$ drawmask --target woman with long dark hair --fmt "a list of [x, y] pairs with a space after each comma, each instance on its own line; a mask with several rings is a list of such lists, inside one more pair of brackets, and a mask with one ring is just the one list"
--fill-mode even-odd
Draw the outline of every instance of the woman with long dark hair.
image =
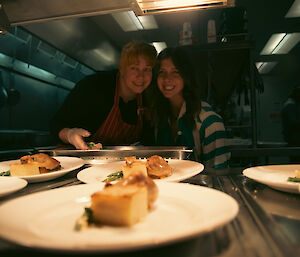
[[195, 158], [204, 163], [207, 167], [220, 168], [226, 168], [230, 157], [230, 153], [228, 148], [225, 129], [222, 119], [212, 108], [207, 102], [201, 100], [200, 89], [196, 82], [192, 66], [187, 53], [181, 47], [173, 48], [170, 47], [165, 49], [159, 54], [154, 72], [156, 84], [153, 89], [155, 98], [152, 107], [153, 121], [155, 128], [155, 141], [157, 145], [178, 145], [190, 147], [194, 149]]

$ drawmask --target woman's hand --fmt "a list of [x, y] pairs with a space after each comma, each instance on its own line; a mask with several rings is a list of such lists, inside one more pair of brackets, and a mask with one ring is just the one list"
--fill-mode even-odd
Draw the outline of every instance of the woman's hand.
[[60, 131], [59, 136], [65, 143], [69, 143], [75, 146], [77, 150], [78, 149], [83, 150], [87, 150], [89, 149], [83, 139], [83, 137], [87, 137], [90, 136], [90, 132], [84, 129], [80, 128], [65, 128]]

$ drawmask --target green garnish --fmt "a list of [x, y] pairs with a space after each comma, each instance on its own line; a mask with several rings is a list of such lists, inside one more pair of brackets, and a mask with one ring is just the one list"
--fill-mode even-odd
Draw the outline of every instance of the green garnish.
[[118, 172], [114, 172], [108, 175], [106, 179], [101, 182], [109, 182], [114, 181], [123, 177], [123, 172], [121, 171], [116, 171]]
[[95, 146], [95, 143], [91, 142], [87, 142], [86, 145], [87, 143], [88, 148], [93, 148], [91, 147]]
[[11, 176], [10, 171], [9, 169], [8, 171], [0, 172], [0, 176]]
[[293, 182], [298, 182], [299, 183], [300, 182], [300, 178], [292, 177], [288, 177], [288, 180], [286, 181]]
[[92, 222], [93, 224], [92, 212], [91, 208], [88, 208], [86, 207], [83, 214], [78, 218], [75, 224], [75, 228], [74, 226], [75, 231], [79, 231], [84, 228], [88, 227]]

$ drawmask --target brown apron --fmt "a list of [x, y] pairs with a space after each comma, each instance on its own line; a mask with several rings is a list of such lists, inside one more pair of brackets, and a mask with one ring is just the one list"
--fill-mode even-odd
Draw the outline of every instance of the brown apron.
[[138, 109], [137, 108], [138, 116], [138, 121], [136, 125], [132, 125], [125, 122], [122, 119], [119, 107], [119, 86], [117, 85], [115, 92], [114, 104], [111, 110], [106, 119], [98, 129], [92, 137], [92, 141], [101, 143], [104, 145], [124, 145], [131, 144], [137, 142], [140, 138], [142, 127], [142, 99], [141, 94], [137, 95], [137, 99]]

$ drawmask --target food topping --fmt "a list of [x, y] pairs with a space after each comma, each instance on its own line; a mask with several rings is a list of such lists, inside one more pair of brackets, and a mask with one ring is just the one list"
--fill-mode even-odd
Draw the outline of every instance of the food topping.
[[61, 167], [60, 162], [44, 153], [38, 153], [40, 154], [31, 155], [27, 155], [20, 158], [20, 163], [15, 163], [10, 165], [10, 175], [13, 176], [21, 176], [38, 175], [44, 173], [55, 171], [61, 169]]
[[146, 163], [148, 175], [151, 177], [156, 178], [161, 178], [166, 177], [171, 175], [172, 173], [171, 167], [169, 165], [161, 156], [155, 155], [147, 159], [147, 165]]
[[144, 176], [141, 172], [132, 174], [126, 178], [121, 179], [118, 183], [113, 184], [107, 183], [105, 187], [101, 190], [96, 192], [91, 195], [91, 205], [89, 208], [85, 208], [85, 212], [83, 214], [77, 221], [75, 225], [75, 230], [79, 230], [86, 227], [91, 224], [98, 225], [127, 226], [131, 226], [145, 219], [149, 211], [152, 207], [158, 195], [158, 188], [151, 178]]
[[146, 160], [146, 162], [141, 160], [136, 159], [136, 156], [127, 157], [123, 158], [125, 159], [125, 164], [121, 165], [122, 169], [122, 171], [117, 171], [110, 174], [107, 177], [103, 182], [107, 182], [116, 180], [123, 177], [125, 178], [127, 177], [132, 173], [140, 172], [141, 173], [145, 176], [149, 176], [153, 178], [160, 179], [166, 178], [172, 174], [172, 170], [168, 163], [161, 157], [157, 155], [154, 155]]
[[102, 144], [101, 143], [87, 142], [86, 144], [90, 151], [91, 150], [98, 150], [102, 149]]
[[296, 170], [295, 173], [295, 177], [289, 177], [287, 181], [292, 182], [300, 182], [300, 170]]

